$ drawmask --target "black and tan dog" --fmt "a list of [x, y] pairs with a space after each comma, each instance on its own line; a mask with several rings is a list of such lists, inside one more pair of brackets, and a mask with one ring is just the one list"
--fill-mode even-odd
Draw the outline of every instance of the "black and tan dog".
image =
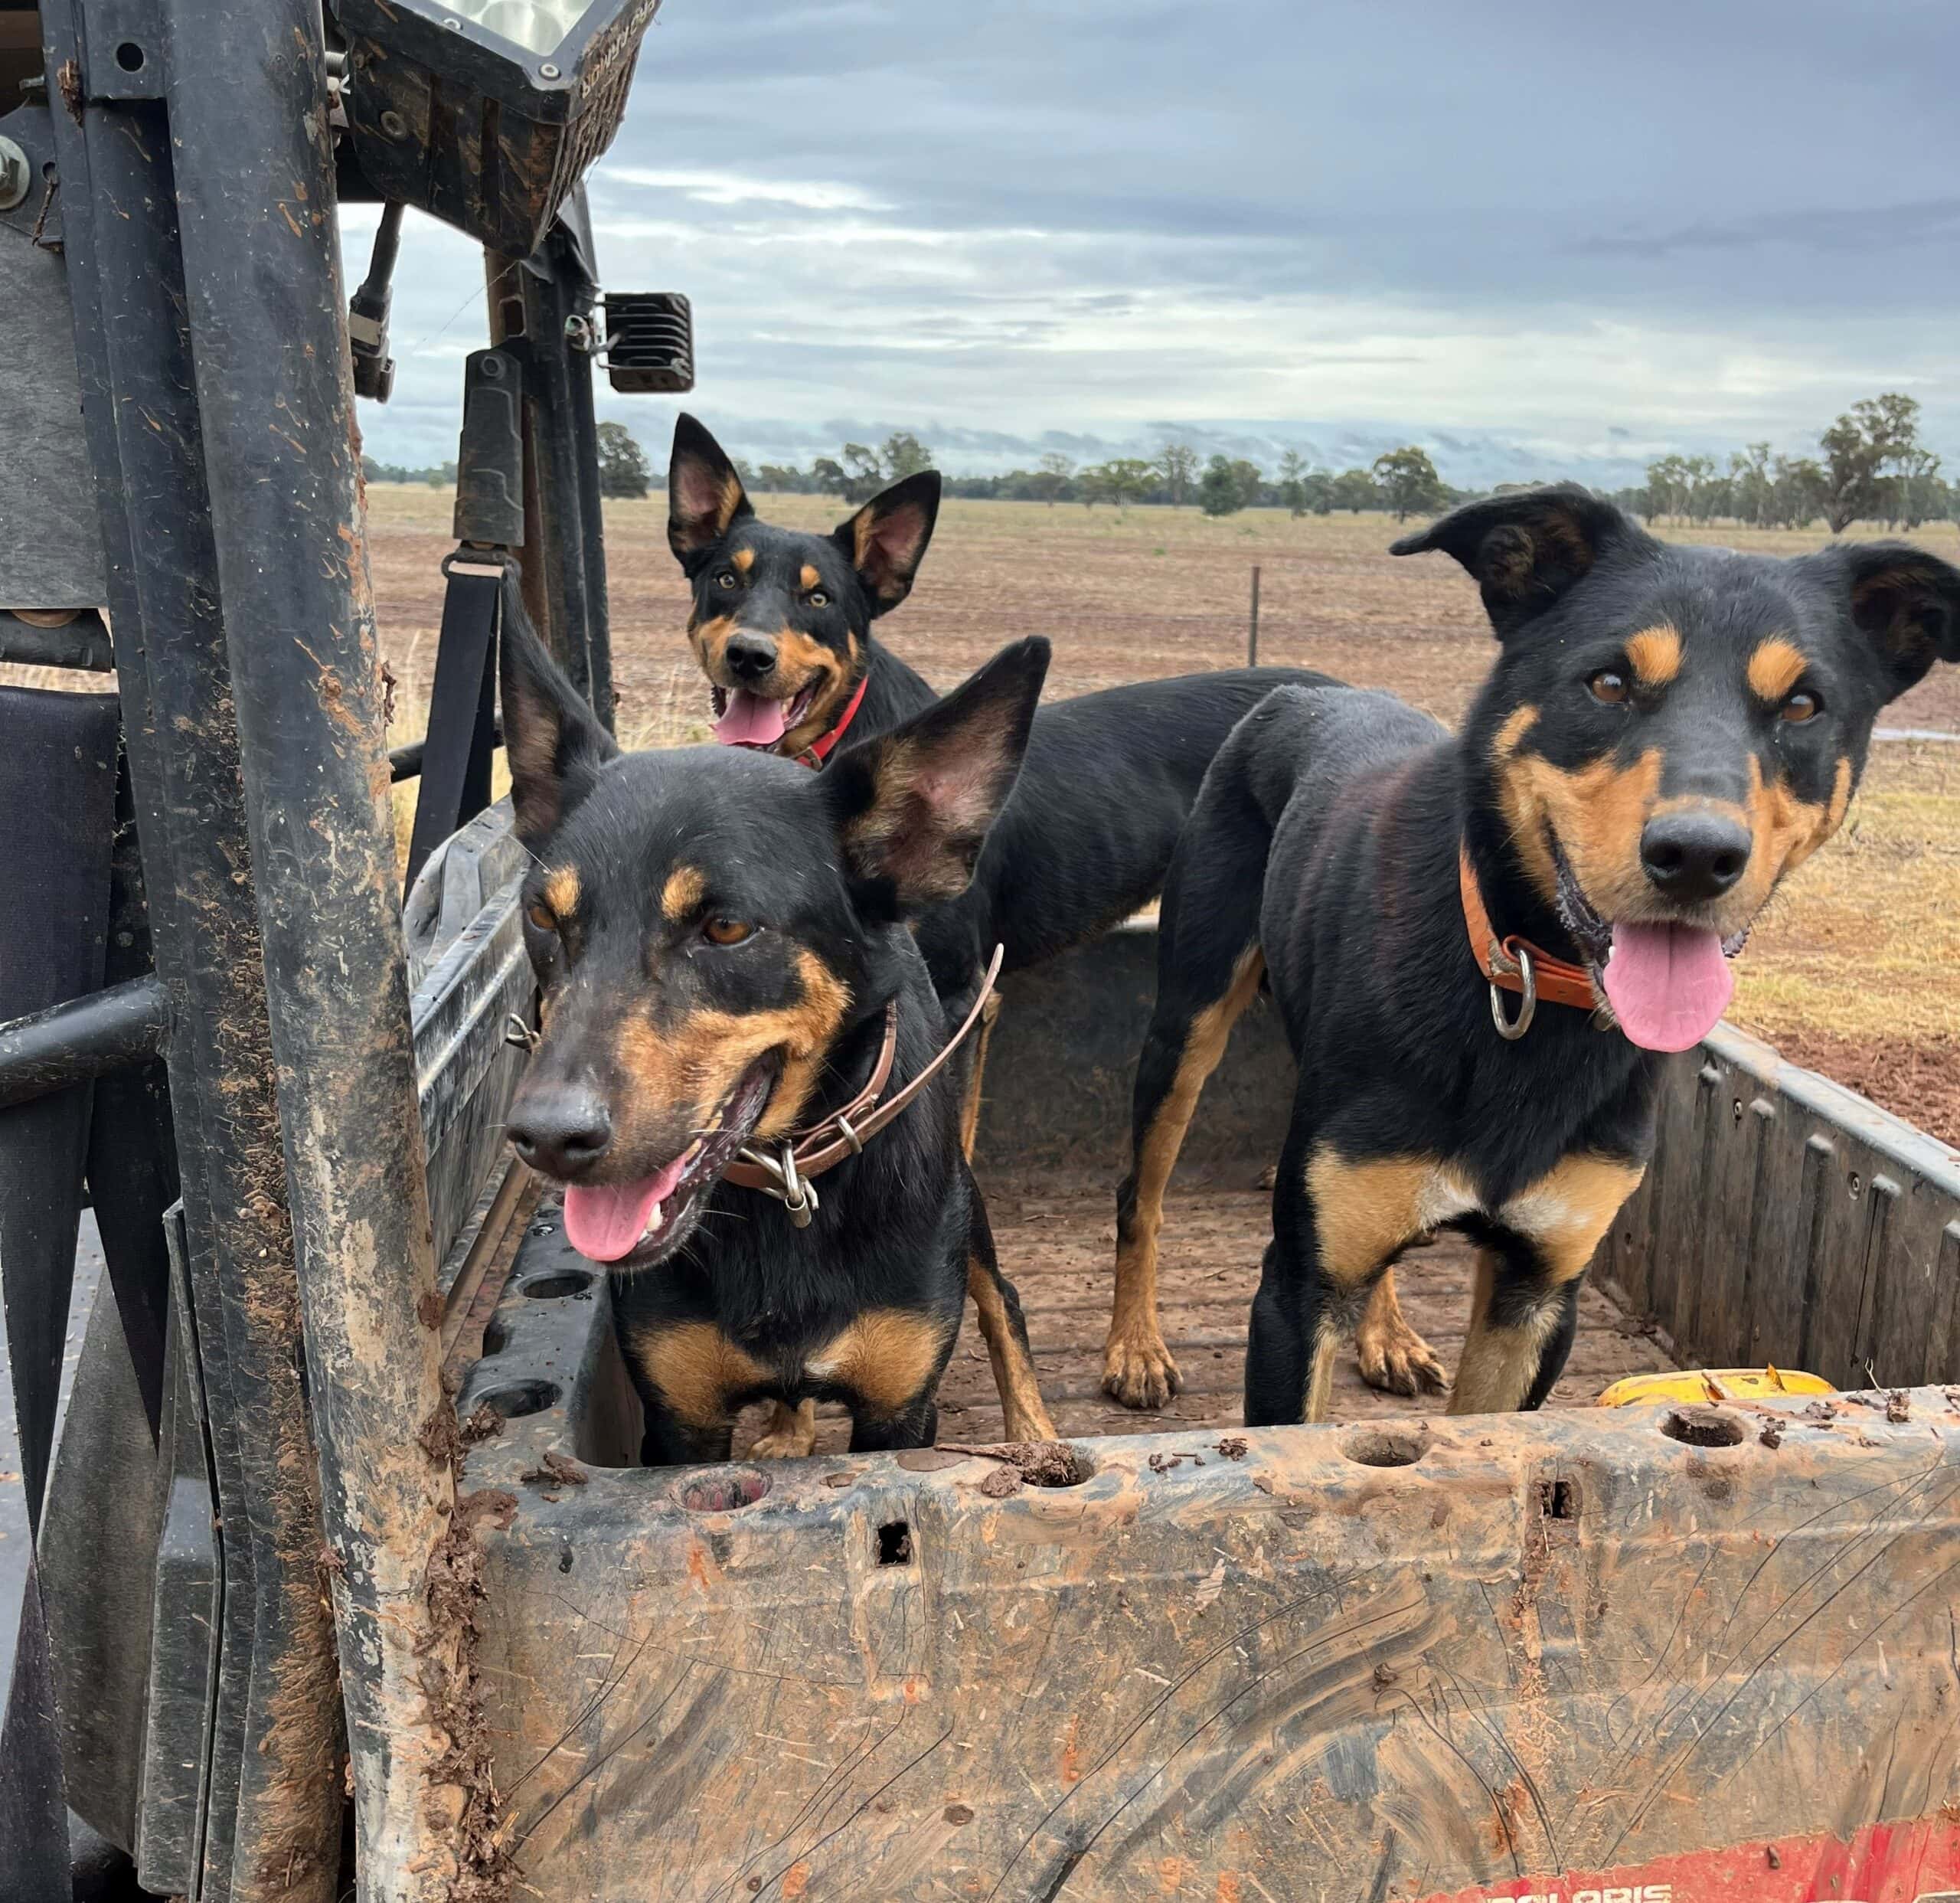
[[1133, 1172], [1119, 1195], [1119, 1283], [1152, 1273], [1164, 1184], [1204, 1079], [1264, 970], [1300, 1070], [1246, 1351], [1246, 1421], [1256, 1424], [1323, 1417], [1334, 1350], [1401, 1250], [1439, 1228], [1466, 1232], [1478, 1251], [1471, 1324], [1450, 1404], [1459, 1413], [1540, 1405], [1564, 1365], [1587, 1264], [1651, 1154], [1660, 1053], [1689, 1048], [1714, 1025], [1730, 996], [1730, 959], [1778, 884], [1841, 824], [1880, 708], [1960, 648], [1960, 570], [1905, 544], [1847, 545], [1786, 561], [1659, 543], [1612, 505], [1569, 485], [1473, 503], [1394, 546], [1397, 554], [1446, 551], [1477, 578], [1501, 651], [1459, 737], [1387, 695], [1348, 689], [1276, 692], [1233, 733], [1210, 773], [1166, 884], [1158, 999], [1135, 1087]]
[[856, 1449], [929, 1444], [936, 1424], [936, 1391], [973, 1288], [1014, 1439], [1047, 1437], [1015, 1293], [998, 1274], [984, 1211], [959, 1144], [957, 1077], [936, 1067], [948, 1026], [906, 920], [962, 891], [1017, 772], [1049, 658], [1045, 642], [1024, 640], [920, 716], [844, 751], [819, 779], [778, 758], [710, 747], [622, 756], [543, 652], [508, 586], [501, 683], [518, 833], [534, 856], [523, 893], [527, 947], [543, 993], [540, 1041], [510, 1113], [509, 1136], [524, 1160], [564, 1186], [567, 1240], [609, 1269], [622, 1350], [646, 1411], [643, 1457], [651, 1464], [727, 1458], [734, 1412], [750, 1400], [848, 1404]]
[[[874, 497], [829, 535], [785, 529], [757, 518], [733, 464], [704, 427], [684, 415], [677, 423], [669, 477], [669, 541], [693, 587], [688, 638], [714, 693], [724, 743], [779, 752], [818, 767], [841, 735], [880, 731], [933, 703], [933, 689], [877, 638], [871, 624], [906, 599], [931, 538], [940, 495], [936, 472], [914, 475]], [[1251, 668], [1133, 684], [1045, 706], [1037, 714], [1020, 779], [965, 892], [918, 920], [919, 943], [949, 1012], [963, 1015], [986, 958], [998, 943], [1011, 973], [1100, 935], [1156, 897], [1208, 765], [1232, 728], [1276, 685], [1332, 685], [1326, 676], [1302, 670]], [[1126, 1405], [1158, 1407], [1177, 1390], [1178, 1370], [1155, 1332], [1153, 1300], [1120, 1308], [1105, 1348], [1104, 1387]], [[1413, 1395], [1419, 1380], [1441, 1378], [1426, 1346], [1406, 1326], [1385, 1281], [1361, 1335], [1361, 1370], [1374, 1384]], [[962, 1139], [971, 1155], [985, 1049], [984, 1032], [969, 1070]]]

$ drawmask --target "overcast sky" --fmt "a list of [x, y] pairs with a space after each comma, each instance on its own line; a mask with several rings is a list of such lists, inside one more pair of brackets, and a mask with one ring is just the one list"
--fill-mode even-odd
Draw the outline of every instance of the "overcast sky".
[[[689, 405], [750, 459], [799, 459], [900, 427], [916, 430], [950, 470], [1005, 468], [1059, 446], [1086, 459], [1177, 435], [1269, 456], [1289, 441], [1338, 462], [1414, 439], [1458, 482], [1564, 473], [1624, 480], [1651, 453], [1769, 440], [1796, 449], [1856, 397], [1892, 388], [1920, 397], [1935, 445], [1960, 465], [1960, 391], [1952, 332], [1960, 280], [1960, 11], [1947, 0], [1548, 5], [1540, 0], [668, 0], [645, 41], [627, 123], [590, 184], [602, 275], [617, 288], [680, 289], [694, 300], [699, 384]], [[413, 221], [397, 289], [395, 401], [362, 408], [371, 454], [415, 463], [452, 456], [462, 355], [484, 341], [479, 265], [459, 237]], [[672, 401], [603, 397], [663, 459]], [[349, 208], [348, 263], [364, 256], [373, 216]]]

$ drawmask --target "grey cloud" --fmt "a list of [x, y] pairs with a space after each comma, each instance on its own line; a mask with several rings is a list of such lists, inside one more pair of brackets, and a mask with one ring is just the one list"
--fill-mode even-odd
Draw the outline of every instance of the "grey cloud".
[[[1260, 416], [1277, 393], [1317, 442], [1428, 440], [1463, 468], [1635, 459], [1656, 443], [1693, 449], [1766, 434], [1794, 444], [1857, 394], [1909, 385], [1942, 427], [1960, 427], [1947, 335], [1960, 283], [1960, 201], [1940, 194], [1960, 155], [1949, 95], [1960, 18], [1942, 0], [1854, 9], [1814, 0], [1654, 0], [1638, 13], [1532, 0], [1485, 9], [1446, 1], [1236, 0], [1224, 8], [1096, 0], [923, 7], [913, 0], [668, 0], [647, 42], [629, 120], [592, 187], [607, 280], [688, 290], [695, 297], [704, 406], [765, 419], [779, 444], [834, 445], [828, 419], [894, 417], [978, 466], [1030, 456], [1051, 440], [1132, 446], [1155, 430], [1136, 418], [1165, 408]], [[402, 394], [363, 417], [377, 454], [423, 459], [449, 453], [462, 348], [480, 339], [466, 247], [426, 235], [406, 257], [396, 325]], [[635, 181], [635, 178], [727, 174], [776, 191], [760, 198]], [[1486, 342], [1528, 333], [1534, 355], [1508, 366]], [[656, 435], [652, 410], [612, 401], [609, 411]], [[1278, 422], [1246, 426], [1253, 440], [1287, 440]]]

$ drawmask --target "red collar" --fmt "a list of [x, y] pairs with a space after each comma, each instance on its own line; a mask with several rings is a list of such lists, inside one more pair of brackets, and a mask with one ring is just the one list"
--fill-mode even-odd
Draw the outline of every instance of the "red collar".
[[1461, 901], [1472, 952], [1481, 973], [1493, 987], [1515, 994], [1524, 993], [1524, 969], [1528, 960], [1537, 999], [1591, 1012], [1600, 1003], [1587, 968], [1555, 958], [1523, 937], [1513, 934], [1499, 940], [1489, 920], [1466, 847], [1459, 846]]
[[828, 731], [793, 757], [813, 770], [820, 770], [830, 753], [835, 748], [851, 724], [865, 696], [869, 681], [868, 672], [861, 678], [837, 721]]

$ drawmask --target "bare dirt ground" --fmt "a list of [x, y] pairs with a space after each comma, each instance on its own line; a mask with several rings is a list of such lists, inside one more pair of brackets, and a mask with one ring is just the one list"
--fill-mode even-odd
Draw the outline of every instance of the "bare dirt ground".
[[[1161, 1324], [1185, 1385], [1164, 1410], [1133, 1412], [1101, 1393], [1101, 1349], [1109, 1316], [1109, 1269], [1114, 1241], [1109, 1183], [1100, 1175], [1013, 1177], [987, 1184], [988, 1213], [1001, 1257], [1024, 1301], [1042, 1394], [1063, 1438], [1235, 1427], [1242, 1421], [1246, 1318], [1257, 1284], [1261, 1251], [1270, 1234], [1271, 1193], [1252, 1188], [1250, 1170], [1245, 1182], [1181, 1187], [1167, 1200]], [[1625, 1313], [1603, 1290], [1589, 1283], [1582, 1294], [1580, 1333], [1549, 1405], [1589, 1407], [1607, 1386], [1625, 1376], [1673, 1367], [1649, 1327]], [[1406, 1256], [1395, 1270], [1404, 1314], [1452, 1371], [1459, 1362], [1468, 1316], [1473, 1252], [1462, 1240], [1451, 1236]], [[939, 1440], [984, 1444], [1002, 1437], [1002, 1418], [984, 1346], [971, 1326], [963, 1330], [941, 1389]], [[1351, 1353], [1338, 1357], [1331, 1419], [1349, 1421], [1442, 1412], [1445, 1398], [1428, 1395], [1415, 1401], [1377, 1392], [1362, 1382]], [[841, 1408], [819, 1409], [819, 1451], [840, 1452], [848, 1442], [848, 1420]], [[763, 1415], [756, 1409], [737, 1427], [738, 1451], [760, 1431]]]
[[[1493, 652], [1475, 587], [1446, 557], [1390, 558], [1398, 525], [1378, 514], [1295, 520], [1269, 510], [1210, 522], [1195, 511], [952, 501], [947, 504], [913, 597], [880, 626], [882, 636], [937, 685], [950, 686], [1011, 638], [1040, 631], [1057, 643], [1050, 697], [1243, 662], [1250, 568], [1261, 567], [1260, 659], [1320, 668], [1357, 684], [1386, 688], [1449, 722], [1460, 718]], [[1960, 745], [1879, 742], [1844, 832], [1798, 872], [1762, 919], [1740, 965], [1734, 1019], [1953, 1143], [1960, 1138]], [[707, 737], [706, 695], [682, 639], [687, 595], [665, 542], [665, 500], [609, 505], [608, 549], [620, 733], [632, 745], [670, 744]], [[442, 598], [437, 563], [449, 546], [447, 493], [380, 486], [371, 490], [371, 554], [384, 647], [402, 683], [400, 741], [419, 736]], [[1887, 711], [1888, 726], [1960, 733], [1960, 669], [1942, 669]], [[1788, 555], [1828, 544], [1826, 535], [1717, 530], [1661, 533]], [[843, 512], [831, 498], [760, 498], [766, 516], [793, 525], [827, 529]], [[1950, 560], [1960, 557], [1954, 528], [1940, 525], [1918, 538]]]

